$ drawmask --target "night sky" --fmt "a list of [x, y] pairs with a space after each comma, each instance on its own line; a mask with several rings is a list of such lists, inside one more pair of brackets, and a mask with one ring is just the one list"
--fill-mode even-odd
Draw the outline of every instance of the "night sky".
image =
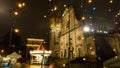
[[21, 1], [23, 0], [0, 0], [0, 36], [2, 36], [9, 32], [10, 28], [10, 23], [12, 22], [16, 23], [14, 25], [14, 27], [19, 29], [20, 32], [19, 33], [21, 36], [28, 37], [40, 38], [44, 36], [48, 35], [49, 31], [49, 22], [47, 18], [43, 18], [45, 17], [43, 16], [48, 14], [49, 5], [48, 2], [50, 1], [46, 0], [28, 0], [22, 1], [26, 3], [25, 7], [21, 9], [17, 10], [19, 11], [19, 15], [14, 18], [14, 22], [12, 19], [12, 15], [9, 13], [9, 9], [10, 10], [15, 7], [17, 2]]
[[[64, 4], [68, 4], [68, 1], [66, 0], [53, 0], [50, 2], [47, 0], [0, 0], [0, 36], [3, 36], [9, 32], [10, 28], [10, 23], [14, 21], [10, 21], [12, 20], [11, 14], [9, 12], [10, 9], [15, 7], [17, 2], [22, 1], [24, 1], [26, 4], [27, 5], [23, 8], [19, 10], [19, 15], [14, 18], [15, 21], [13, 22], [15, 23], [14, 27], [19, 29], [20, 30], [19, 34], [24, 37], [30, 37], [39, 38], [43, 38], [47, 36], [45, 35], [48, 35], [50, 31], [49, 30], [49, 17], [51, 8], [56, 5], [62, 9]], [[92, 0], [95, 2], [91, 5], [86, 7], [89, 7], [87, 8], [86, 8], [88, 11], [86, 12], [95, 12], [92, 14], [98, 15], [96, 16], [101, 16], [109, 19], [113, 19], [115, 15], [118, 11], [120, 14], [120, 1], [118, 0], [113, 0], [113, 4], [111, 5], [107, 2], [110, 0]], [[82, 0], [71, 0], [72, 4], [76, 9], [79, 13], [80, 5], [83, 4]], [[111, 11], [109, 14], [108, 11], [109, 7], [111, 10]], [[118, 23], [120, 22], [120, 16], [117, 18], [119, 22]], [[45, 15], [48, 17], [44, 18], [44, 16]], [[90, 9], [93, 9], [93, 10], [88, 10], [88, 9], [92, 8]], [[92, 11], [94, 10], [95, 9], [95, 11]]]

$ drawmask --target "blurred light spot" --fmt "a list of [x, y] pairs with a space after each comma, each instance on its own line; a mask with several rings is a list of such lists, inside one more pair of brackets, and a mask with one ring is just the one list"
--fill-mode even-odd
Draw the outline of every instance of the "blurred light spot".
[[83, 61], [87, 60], [85, 59], [87, 58], [83, 58]]
[[63, 67], [67, 66], [65, 65], [67, 64], [63, 64]]
[[65, 7], [68, 5], [64, 4], [64, 8]]
[[113, 3], [113, 0], [110, 0], [109, 3]]
[[93, 10], [96, 10], [96, 7], [93, 7]]
[[111, 9], [108, 9], [109, 12], [111, 12]]

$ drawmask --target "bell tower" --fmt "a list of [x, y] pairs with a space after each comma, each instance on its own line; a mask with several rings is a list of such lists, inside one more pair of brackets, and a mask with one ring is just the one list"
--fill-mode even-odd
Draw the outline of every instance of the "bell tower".
[[52, 51], [52, 56], [57, 57], [58, 57], [59, 52], [58, 54], [60, 46], [59, 45], [59, 36], [61, 29], [61, 20], [58, 18], [53, 17], [53, 18], [50, 19], [50, 30], [51, 28], [50, 35], [50, 48]]

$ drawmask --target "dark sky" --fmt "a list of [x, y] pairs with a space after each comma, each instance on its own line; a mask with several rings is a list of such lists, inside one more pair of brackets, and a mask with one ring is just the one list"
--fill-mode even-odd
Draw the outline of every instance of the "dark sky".
[[[52, 0], [52, 2], [49, 2], [49, 0], [0, 0], [0, 36], [2, 36], [9, 32], [10, 28], [10, 23], [12, 23], [13, 22], [12, 17], [8, 10], [10, 10], [10, 9], [15, 7], [17, 2], [22, 1], [24, 1], [26, 4], [27, 5], [23, 8], [19, 10], [19, 15], [14, 18], [15, 22], [14, 20], [15, 25], [14, 26], [20, 30], [20, 35], [26, 37], [32, 37], [39, 38], [43, 37], [43, 38], [50, 32], [49, 29], [49, 22], [48, 17], [50, 12], [50, 10], [53, 6], [54, 5], [58, 5], [58, 8], [60, 5], [62, 9], [63, 5], [64, 4], [69, 1], [65, 0]], [[88, 7], [87, 10], [91, 8], [95, 7], [96, 9], [95, 13], [94, 14], [100, 15], [104, 17], [114, 16], [119, 10], [120, 12], [120, 1], [118, 0], [113, 0], [113, 4], [110, 5], [109, 2], [109, 0], [92, 0], [94, 1], [93, 4]], [[75, 10], [79, 10], [80, 8], [80, 4], [84, 3], [80, 1], [84, 1], [82, 0], [71, 0], [73, 5], [78, 9]], [[109, 13], [108, 14], [108, 10], [109, 8], [113, 10]], [[86, 12], [93, 12], [95, 11], [90, 10], [88, 11]], [[47, 18], [44, 18], [44, 15], [48, 16], [47, 17]], [[119, 17], [119, 22], [120, 20], [120, 15]], [[109, 18], [114, 18], [112, 17], [111, 17]]]
[[14, 18], [15, 21], [12, 20], [12, 16], [9, 12], [8, 10], [12, 10], [10, 9], [13, 8], [17, 5], [15, 4], [21, 0], [0, 0], [0, 36], [2, 36], [6, 34], [10, 29], [10, 23], [14, 22], [14, 24], [15, 22], [14, 27], [19, 29], [20, 31], [20, 33], [19, 34], [26, 37], [32, 37], [39, 38], [43, 36], [45, 36], [49, 33], [48, 29], [49, 31], [49, 23], [47, 18], [43, 18], [45, 17], [43, 16], [48, 14], [49, 5], [48, 0], [27, 0], [23, 1], [27, 4], [26, 5], [24, 8], [17, 10], [19, 11], [19, 15]]

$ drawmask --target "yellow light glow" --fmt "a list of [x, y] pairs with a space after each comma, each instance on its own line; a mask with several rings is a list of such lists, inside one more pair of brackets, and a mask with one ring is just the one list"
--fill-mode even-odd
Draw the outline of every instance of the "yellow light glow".
[[63, 67], [67, 66], [65, 65], [67, 64], [63, 64]]
[[87, 60], [85, 59], [87, 58], [83, 58], [83, 61]]
[[1, 50], [2, 54], [4, 51], [5, 50]]
[[95, 40], [94, 38], [93, 40]]
[[113, 3], [113, 0], [110, 0], [109, 3]]
[[84, 37], [81, 38], [84, 39]]
[[18, 7], [21, 8], [23, 6], [20, 4], [18, 4]]
[[117, 14], [119, 17], [120, 13], [117, 13]]
[[113, 51], [116, 51], [116, 49], [113, 49]]
[[48, 16], [44, 15], [44, 19], [45, 18]]
[[25, 5], [25, 3], [19, 3], [17, 4], [18, 8], [23, 8]]
[[25, 3], [22, 3], [23, 6], [25, 6]]
[[60, 27], [60, 24], [56, 24], [56, 27]]
[[51, 9], [52, 12], [55, 10]]
[[92, 3], [92, 0], [88, 0], [88, 3]]
[[20, 31], [17, 29], [13, 30], [17, 33]]
[[52, 0], [49, 0], [50, 3]]
[[16, 12], [15, 10], [14, 15], [17, 16], [18, 14], [17, 10]]
[[89, 50], [90, 48], [90, 50], [94, 48], [90, 47]]
[[57, 6], [54, 6], [54, 11], [56, 11], [58, 9]]
[[103, 67], [106, 68], [108, 67]]
[[82, 20], [85, 20], [85, 17], [83, 15]]
[[64, 8], [65, 7], [68, 5], [64, 4]]
[[116, 60], [118, 57], [119, 56], [115, 56]]
[[54, 28], [55, 26], [56, 25], [52, 24], [51, 23], [50, 28]]

